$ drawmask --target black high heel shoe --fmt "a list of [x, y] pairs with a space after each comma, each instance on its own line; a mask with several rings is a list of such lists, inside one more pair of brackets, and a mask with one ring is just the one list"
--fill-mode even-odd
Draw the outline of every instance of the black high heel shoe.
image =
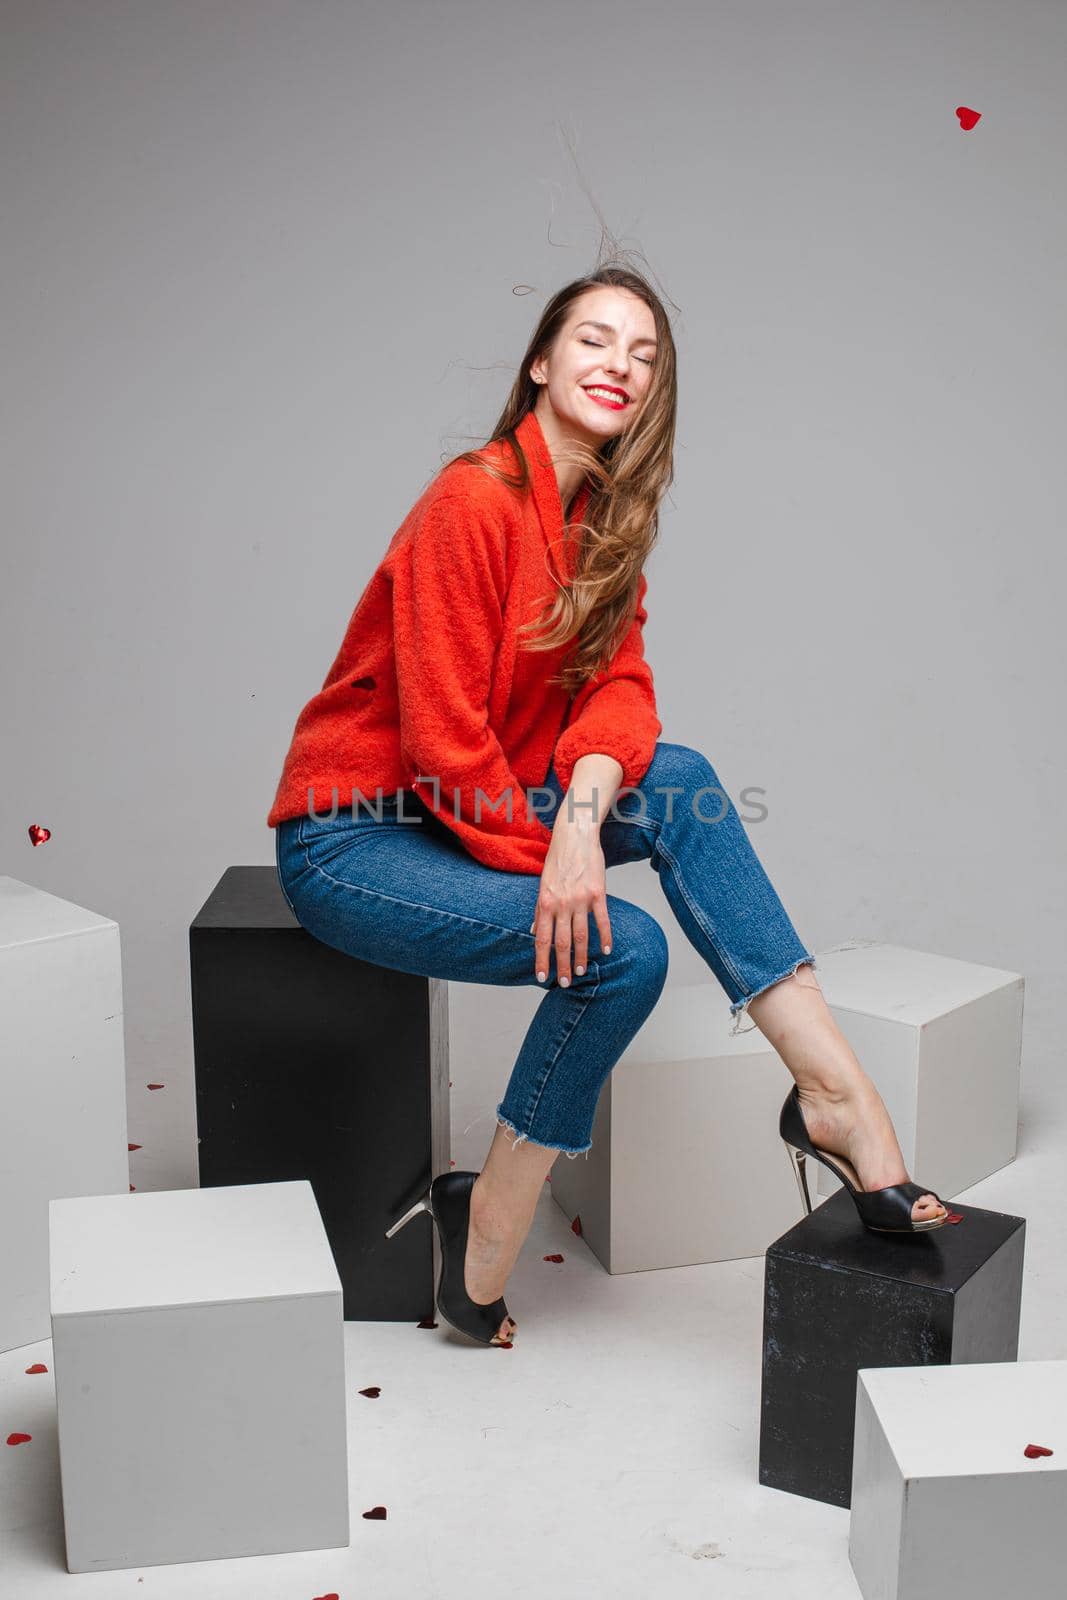
[[503, 1319], [510, 1317], [503, 1297], [489, 1304], [472, 1301], [465, 1289], [464, 1271], [471, 1201], [476, 1172], [451, 1171], [434, 1178], [426, 1194], [387, 1230], [385, 1236], [388, 1240], [421, 1210], [432, 1216], [439, 1233], [442, 1263], [436, 1298], [438, 1312], [450, 1326], [483, 1344], [503, 1343], [497, 1336]]
[[926, 1194], [931, 1194], [944, 1206], [944, 1201], [933, 1191], [910, 1181], [873, 1191], [858, 1190], [828, 1153], [814, 1146], [808, 1134], [796, 1083], [783, 1104], [780, 1119], [780, 1133], [787, 1146], [807, 1215], [813, 1211], [807, 1185], [806, 1156], [810, 1155], [834, 1173], [846, 1187], [864, 1224], [871, 1230], [886, 1233], [904, 1233], [934, 1230], [948, 1223], [949, 1209], [946, 1205], [945, 1216], [916, 1222], [911, 1215], [913, 1203]]

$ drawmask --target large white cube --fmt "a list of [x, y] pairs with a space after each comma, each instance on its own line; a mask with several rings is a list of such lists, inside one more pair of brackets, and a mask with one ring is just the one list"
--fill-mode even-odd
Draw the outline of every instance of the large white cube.
[[57, 1196], [129, 1193], [120, 931], [116, 922], [11, 877], [0, 875], [0, 1085], [3, 1149], [0, 1165], [0, 1347], [3, 1351], [49, 1338], [48, 1201]]
[[341, 1284], [311, 1186], [301, 1181], [52, 1200], [49, 1206], [52, 1332], [67, 1565], [72, 1573], [349, 1545], [345, 1375]]
[[733, 1037], [729, 1002], [720, 985], [710, 980], [690, 985], [668, 983], [651, 1014], [628, 1046], [602, 1089], [592, 1128], [592, 1149], [575, 1159], [560, 1158], [552, 1167], [551, 1194], [570, 1219], [580, 1214], [583, 1239], [609, 1272], [616, 1273], [762, 1256], [771, 1242], [804, 1216], [803, 1204], [778, 1127], [781, 1108], [794, 1079], [763, 1035], [753, 1028]]
[[[1017, 973], [895, 945], [858, 942], [818, 955], [817, 978], [837, 1022], [884, 1101], [892, 1119], [905, 1164], [913, 1180], [930, 1186], [944, 1196], [956, 1196], [1015, 1159], [1016, 1154], [1025, 978]], [[816, 1172], [819, 1195], [830, 1195], [841, 1185], [822, 1163], [808, 1162], [808, 1173]]]
[[[1002, 1600], [1010, 1594], [1029, 1600], [1060, 1600], [1066, 1591], [1064, 1525], [1067, 1503], [1067, 1361], [1044, 1361], [860, 1369], [858, 1373], [850, 1521], [849, 1556], [864, 1600]], [[1053, 1449], [1053, 1455], [1030, 1459], [1023, 1452], [1030, 1443]]]

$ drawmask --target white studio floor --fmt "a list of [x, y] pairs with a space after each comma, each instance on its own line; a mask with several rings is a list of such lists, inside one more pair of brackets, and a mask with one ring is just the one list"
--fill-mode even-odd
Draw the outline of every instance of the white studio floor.
[[[471, 1346], [447, 1330], [377, 1322], [346, 1324], [351, 1540], [349, 1548], [69, 1575], [65, 1567], [50, 1340], [0, 1355], [0, 1440], [17, 1429], [33, 1438], [0, 1454], [0, 1594], [11, 1600], [137, 1596], [303, 1600], [335, 1594], [342, 1600], [450, 1600], [477, 1589], [511, 1600], [582, 1597], [622, 1600], [713, 1595], [734, 1600], [853, 1600], [860, 1592], [847, 1557], [849, 1512], [757, 1484], [763, 1258], [611, 1277], [574, 1234], [546, 1184], [533, 1227], [506, 1293], [520, 1328], [513, 1350]], [[1055, 1077], [1029, 1084], [1024, 1074], [1017, 1161], [952, 1199], [1027, 1218], [1019, 1360], [1063, 1359], [1067, 1351], [1067, 1297], [1063, 1293], [1067, 1237], [1067, 1087]], [[363, 1511], [386, 1505], [387, 1520], [364, 1520]], [[34, 1361], [49, 1365], [46, 1375], [25, 1375]], [[377, 1400], [358, 1394], [372, 1384], [382, 1388]], [[552, 1251], [565, 1255], [562, 1265], [541, 1260]]]

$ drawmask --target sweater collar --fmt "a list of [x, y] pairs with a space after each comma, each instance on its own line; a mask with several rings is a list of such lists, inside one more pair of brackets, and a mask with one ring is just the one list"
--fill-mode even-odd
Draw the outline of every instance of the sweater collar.
[[[516, 438], [522, 447], [529, 463], [532, 493], [553, 562], [561, 579], [565, 581], [573, 574], [573, 562], [578, 543], [577, 537], [565, 541], [564, 510], [558, 483], [547, 441], [535, 412], [531, 410], [522, 417], [515, 430]], [[567, 524], [568, 529], [583, 518], [591, 493], [592, 484], [587, 478], [580, 486], [574, 498]]]

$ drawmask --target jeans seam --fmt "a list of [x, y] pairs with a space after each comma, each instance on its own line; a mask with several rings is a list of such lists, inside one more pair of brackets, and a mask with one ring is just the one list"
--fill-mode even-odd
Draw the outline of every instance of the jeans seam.
[[629, 826], [643, 828], [654, 836], [655, 846], [673, 870], [679, 889], [695, 920], [704, 932], [715, 949], [725, 969], [729, 971], [744, 996], [749, 993], [748, 988], [721, 945], [713, 931], [692, 900], [687, 890], [683, 876], [676, 859], [664, 845], [662, 838], [662, 828], [653, 823], [624, 817], [614, 819]]
[[571, 1021], [563, 1038], [541, 1076], [532, 1108], [527, 1115], [526, 1119], [532, 1128], [540, 1104], [547, 1086], [563, 1052], [573, 1038], [579, 1025], [587, 1013], [588, 1007], [600, 987], [599, 967], [597, 967], [597, 980], [591, 989], [571, 990], [572, 996], [581, 997], [582, 1006], [576, 1017]]
[[713, 930], [691, 898], [687, 889], [683, 874], [676, 859], [664, 845], [661, 834], [656, 845], [672, 870], [681, 893], [695, 920], [704, 932], [721, 960], [725, 969], [730, 972], [743, 996], [749, 993], [749, 989], [721, 944]]
[[323, 868], [310, 862], [305, 851], [305, 863], [307, 870], [320, 874], [338, 887], [417, 910], [431, 912], [442, 917], [498, 932], [511, 934], [535, 944], [535, 935], [508, 926], [470, 917], [421, 902], [411, 901], [378, 889], [370, 889], [338, 879]]

